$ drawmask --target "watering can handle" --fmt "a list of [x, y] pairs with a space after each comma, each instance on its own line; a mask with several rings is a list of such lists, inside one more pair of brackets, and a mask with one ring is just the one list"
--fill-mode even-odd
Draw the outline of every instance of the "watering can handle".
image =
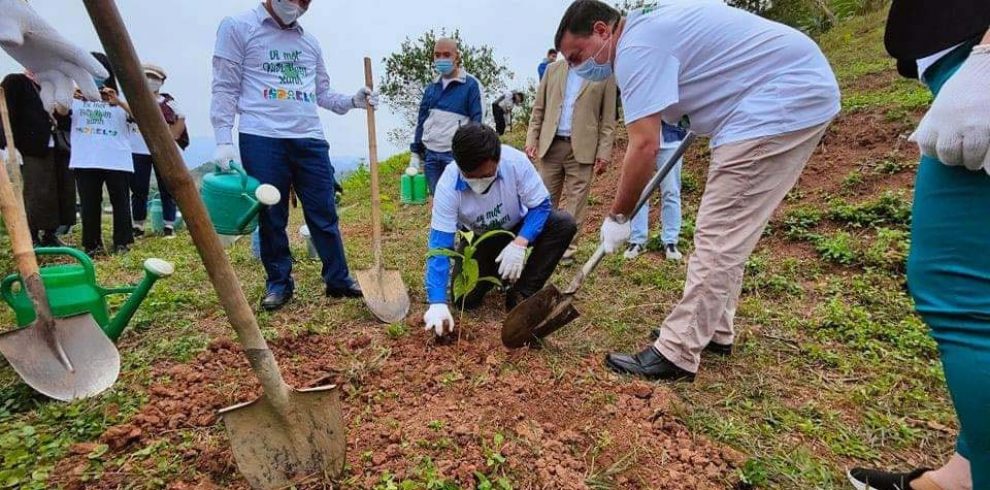
[[35, 253], [39, 256], [69, 256], [76, 260], [84, 269], [88, 280], [95, 284], [96, 275], [94, 266], [91, 258], [83, 252], [77, 249], [68, 247], [40, 247], [35, 249]]
[[[246, 192], [248, 185], [248, 176], [244, 170], [238, 162], [231, 161], [229, 167], [230, 170], [240, 175], [242, 183], [242, 189]], [[225, 171], [217, 163], [215, 173], [219, 174], [232, 173], [229, 171]]]

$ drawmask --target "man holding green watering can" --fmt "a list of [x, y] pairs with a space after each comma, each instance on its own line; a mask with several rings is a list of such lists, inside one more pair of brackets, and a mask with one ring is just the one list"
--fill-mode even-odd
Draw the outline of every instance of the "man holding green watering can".
[[[239, 159], [232, 135], [235, 114], [239, 116], [239, 141], [243, 166], [249, 175], [278, 189], [284, 197], [292, 186], [303, 205], [306, 221], [323, 264], [322, 274], [328, 297], [362, 297], [361, 290], [350, 276], [339, 229], [334, 194], [334, 171], [329, 158], [329, 146], [324, 135], [317, 108], [321, 107], [342, 115], [355, 108], [365, 109], [377, 105], [377, 95], [364, 86], [353, 96], [333, 92], [319, 42], [296, 21], [307, 11], [311, 0], [267, 0], [250, 11], [224, 19], [219, 28], [213, 62], [214, 73], [211, 115], [217, 143], [216, 162], [226, 170], [231, 162]], [[275, 311], [285, 305], [293, 296], [292, 261], [286, 229], [289, 212], [285, 199], [260, 213], [260, 253], [268, 276], [262, 308]]]

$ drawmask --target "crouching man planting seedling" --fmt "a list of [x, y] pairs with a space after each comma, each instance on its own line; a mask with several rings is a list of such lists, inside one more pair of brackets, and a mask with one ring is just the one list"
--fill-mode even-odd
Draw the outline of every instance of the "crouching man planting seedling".
[[[430, 307], [424, 316], [425, 328], [440, 336], [453, 331], [455, 322], [448, 306], [448, 286], [451, 277], [450, 258], [455, 258], [455, 277], [460, 277], [465, 262], [460, 255], [452, 253], [459, 229], [482, 237], [472, 243], [474, 262], [467, 264], [463, 275], [472, 281], [473, 288], [455, 287], [453, 300], [457, 308], [468, 311], [479, 306], [497, 281], [484, 279], [497, 275], [507, 287], [505, 302], [507, 310], [541, 289], [552, 274], [576, 232], [575, 220], [569, 214], [552, 210], [550, 196], [539, 175], [524, 153], [502, 144], [494, 130], [478, 123], [461, 127], [455, 134], [452, 147], [455, 165], [448, 165], [439, 180], [434, 198], [425, 283]], [[489, 233], [494, 230], [507, 230], [513, 233]], [[465, 284], [463, 277], [458, 283]]]

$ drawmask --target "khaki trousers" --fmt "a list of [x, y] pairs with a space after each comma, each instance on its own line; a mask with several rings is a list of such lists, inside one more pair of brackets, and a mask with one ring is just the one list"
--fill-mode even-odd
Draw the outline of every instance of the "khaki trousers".
[[[543, 182], [548, 189], [554, 206], [567, 212], [573, 216], [580, 231], [594, 174], [594, 163], [585, 164], [575, 160], [570, 142], [558, 139], [554, 141], [541, 161], [540, 166], [540, 171]], [[573, 255], [575, 247], [572, 243], [565, 256]], [[564, 203], [560, 205], [562, 196]]]
[[732, 344], [735, 336], [733, 322], [742, 286], [744, 266], [759, 240], [774, 211], [797, 182], [807, 162], [820, 141], [829, 122], [806, 129], [724, 145], [714, 149], [706, 187], [698, 213], [694, 242], [695, 250], [689, 260], [683, 297], [663, 323], [660, 336], [655, 345], [666, 358], [679, 367], [691, 372], [697, 372], [702, 350], [711, 341], [721, 344]]

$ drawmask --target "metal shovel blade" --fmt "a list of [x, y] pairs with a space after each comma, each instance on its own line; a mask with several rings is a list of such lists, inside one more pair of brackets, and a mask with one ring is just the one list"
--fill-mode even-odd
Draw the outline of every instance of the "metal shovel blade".
[[372, 269], [356, 271], [356, 278], [362, 290], [364, 299], [368, 307], [376, 318], [386, 323], [397, 323], [403, 321], [407, 316], [410, 306], [410, 299], [405, 285], [399, 271], [382, 269], [374, 266]]
[[120, 357], [116, 348], [90, 314], [54, 320], [53, 332], [55, 339], [71, 364], [71, 369], [63, 362], [58, 349], [52, 345], [46, 333], [47, 327], [36, 321], [27, 327], [0, 335], [0, 351], [24, 382], [40, 393], [57, 400], [68, 401], [89, 397], [103, 392], [114, 384], [120, 372]]
[[320, 478], [341, 474], [345, 465], [346, 435], [343, 425], [339, 391], [336, 385], [305, 390], [289, 390], [286, 415], [282, 416], [265, 395], [254, 401], [220, 410], [220, 414], [226, 427], [238, 468], [254, 489], [288, 488], [294, 482], [308, 478]]
[[509, 348], [518, 348], [535, 343], [563, 327], [578, 318], [580, 314], [572, 304], [573, 294], [562, 294], [555, 286], [551, 285], [544, 288], [515, 307], [510, 312], [503, 323], [501, 337], [503, 345]]

